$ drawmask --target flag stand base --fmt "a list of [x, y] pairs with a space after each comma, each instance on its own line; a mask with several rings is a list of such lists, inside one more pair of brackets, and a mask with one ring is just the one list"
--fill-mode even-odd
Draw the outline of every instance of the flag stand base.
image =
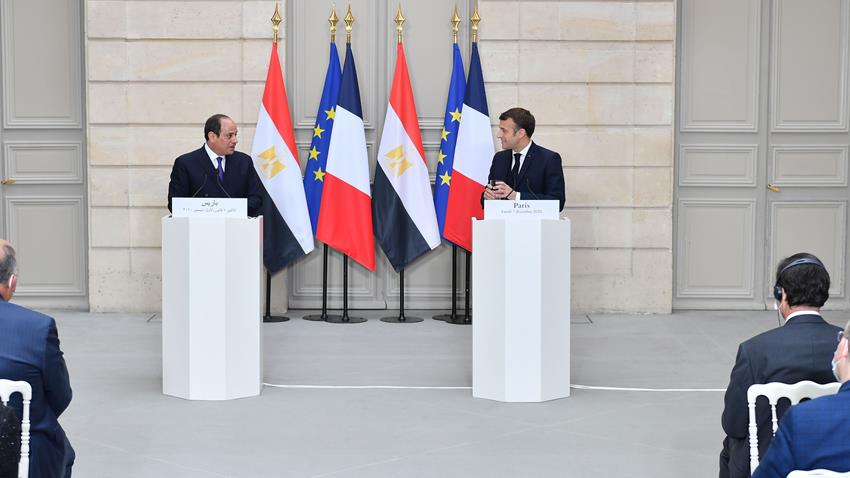
[[464, 315], [456, 315], [454, 306], [455, 302], [453, 296], [453, 310], [451, 315], [447, 316], [448, 318], [445, 322], [449, 324], [458, 325], [470, 325], [472, 322], [472, 317], [470, 307], [470, 286], [471, 264], [471, 253], [467, 251], [466, 261], [465, 282], [465, 311]]
[[455, 321], [458, 319], [457, 310], [457, 256], [457, 245], [452, 244], [452, 263], [451, 282], [452, 306], [450, 314], [442, 314], [433, 316], [433, 320], [446, 321]]
[[325, 320], [327, 323], [342, 324], [353, 324], [366, 322], [368, 319], [361, 317], [349, 317], [348, 312], [348, 255], [344, 255], [343, 268], [343, 316], [333, 316], [329, 315]]
[[271, 315], [270, 311], [271, 285], [271, 275], [267, 269], [266, 274], [266, 293], [265, 312], [263, 316], [263, 323], [274, 323], [285, 322], [291, 320], [287, 317], [283, 316], [275, 316]]
[[425, 319], [418, 317], [409, 317], [405, 316], [404, 301], [404, 270], [402, 269], [399, 273], [399, 296], [400, 300], [399, 307], [399, 315], [394, 317], [386, 317], [379, 319], [383, 322], [390, 323], [414, 323], [421, 322]]
[[341, 319], [343, 316], [334, 315], [330, 315], [327, 313], [328, 275], [328, 248], [327, 244], [323, 244], [323, 268], [322, 291], [322, 309], [321, 314], [312, 314], [303, 317], [303, 320], [312, 321], [323, 321], [328, 322], [330, 318]]

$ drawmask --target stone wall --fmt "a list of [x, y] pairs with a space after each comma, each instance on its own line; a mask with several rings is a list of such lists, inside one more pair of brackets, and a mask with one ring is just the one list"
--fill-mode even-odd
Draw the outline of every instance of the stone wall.
[[613, 1], [481, 1], [481, 51], [492, 123], [497, 125], [499, 112], [518, 104], [534, 112], [538, 124], [533, 140], [562, 154], [565, 168], [567, 204], [564, 214], [572, 220], [572, 309], [588, 311], [670, 312], [672, 298], [672, 207], [675, 2]]
[[[675, 3], [635, 1], [511, 1], [481, 0], [481, 52], [493, 124], [501, 111], [518, 104], [530, 109], [539, 121], [534, 140], [563, 154], [567, 184], [566, 214], [573, 221], [573, 309], [587, 311], [670, 312], [672, 288], [672, 207]], [[202, 146], [202, 123], [211, 112], [229, 113], [240, 125], [241, 151], [249, 150], [269, 57], [273, 1], [124, 1], [86, 0], [87, 103], [90, 204], [90, 304], [93, 311], [156, 311], [160, 303], [160, 219], [166, 214], [165, 201], [170, 167], [176, 155]]]
[[[89, 254], [90, 306], [93, 311], [159, 311], [161, 300], [160, 220], [167, 213], [166, 198], [170, 168], [176, 156], [203, 145], [203, 123], [212, 112], [229, 114], [240, 126], [240, 150], [250, 150], [252, 126], [256, 121], [271, 48], [273, 1], [116, 1], [86, 0], [87, 109], [90, 210], [90, 249]], [[280, 51], [286, 49], [281, 37]]]

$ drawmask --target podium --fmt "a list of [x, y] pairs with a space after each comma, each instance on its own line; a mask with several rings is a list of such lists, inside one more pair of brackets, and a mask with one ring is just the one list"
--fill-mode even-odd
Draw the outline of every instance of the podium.
[[475, 316], [473, 323], [473, 397], [507, 402], [538, 402], [567, 397], [570, 392], [570, 221], [566, 219], [487, 219], [473, 222], [472, 300]]
[[262, 218], [226, 217], [167, 217], [162, 218], [162, 338], [163, 394], [191, 400], [226, 400], [260, 395], [262, 383], [261, 289], [262, 253]]

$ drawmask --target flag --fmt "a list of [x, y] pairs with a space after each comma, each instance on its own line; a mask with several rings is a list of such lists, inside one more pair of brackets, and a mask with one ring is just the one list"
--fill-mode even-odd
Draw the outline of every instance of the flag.
[[258, 175], [267, 193], [264, 199], [264, 265], [270, 273], [275, 273], [296, 259], [312, 251], [314, 245], [294, 136], [284, 83], [279, 62], [277, 43], [272, 48], [268, 73], [258, 117], [251, 155]]
[[313, 233], [315, 236], [317, 228], [327, 161], [327, 154], [332, 131], [341, 77], [341, 69], [337, 49], [335, 43], [330, 43], [330, 56], [321, 98], [316, 117], [304, 178], [304, 186]]
[[351, 45], [347, 43], [345, 63], [342, 74], [339, 95], [335, 112], [334, 127], [331, 135], [327, 158], [327, 167], [316, 235], [317, 239], [347, 255], [371, 271], [375, 271], [375, 256], [372, 226], [371, 201], [368, 159], [357, 75]]
[[434, 201], [440, 234], [445, 238], [444, 231], [445, 219], [455, 152], [455, 148], [461, 117], [465, 85], [464, 68], [458, 43], [453, 44], [453, 63], [450, 83], [444, 118], [444, 125], [441, 134], [440, 149], [438, 155], [434, 194]]
[[374, 178], [374, 197], [372, 203], [376, 237], [388, 259], [396, 271], [400, 271], [416, 258], [440, 245], [440, 236], [431, 194], [430, 176], [425, 159], [413, 95], [404, 52], [403, 44], [399, 42], [397, 46], [397, 58], [393, 81], [378, 154], [378, 162]]
[[469, 251], [472, 251], [472, 217], [483, 219], [483, 209], [481, 205], [481, 195], [486, 184], [492, 159], [495, 152], [477, 43], [473, 41], [470, 67], [458, 133], [445, 218], [444, 234], [445, 238]]

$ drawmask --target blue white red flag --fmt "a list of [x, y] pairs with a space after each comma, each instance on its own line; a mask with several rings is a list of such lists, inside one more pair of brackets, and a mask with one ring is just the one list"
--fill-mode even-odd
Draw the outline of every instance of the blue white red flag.
[[347, 44], [346, 55], [327, 158], [327, 166], [316, 235], [317, 239], [345, 254], [371, 271], [375, 271], [375, 257], [368, 160], [358, 81], [351, 45]]
[[472, 218], [483, 219], [483, 209], [481, 205], [481, 195], [486, 184], [492, 159], [495, 151], [477, 42], [473, 42], [470, 66], [454, 158], [453, 170], [443, 233], [445, 238], [469, 251], [472, 251]]

